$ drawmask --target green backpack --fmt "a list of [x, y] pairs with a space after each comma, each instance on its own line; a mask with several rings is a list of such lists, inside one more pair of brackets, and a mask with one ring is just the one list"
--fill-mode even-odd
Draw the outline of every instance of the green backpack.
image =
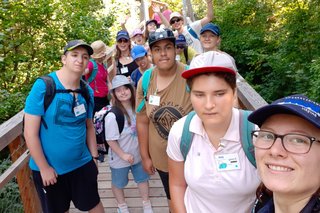
[[[256, 163], [254, 155], [254, 149], [251, 138], [251, 133], [255, 128], [254, 124], [248, 121], [248, 117], [251, 112], [251, 111], [244, 110], [240, 110], [240, 135], [242, 147], [248, 159], [254, 167], [256, 167]], [[192, 111], [188, 114], [184, 124], [183, 129], [180, 146], [180, 150], [183, 156], [184, 160], [185, 161], [193, 140], [193, 136], [194, 134], [189, 131], [190, 123], [194, 115], [196, 114], [195, 111]]]
[[[142, 78], [142, 85], [143, 97], [144, 97], [135, 111], [139, 113], [144, 107], [145, 105], [145, 101], [147, 101], [147, 94], [149, 86], [152, 73], [154, 67], [152, 67], [150, 68], [144, 72], [141, 78]], [[185, 67], [185, 70], [188, 70], [189, 68], [189, 66], [187, 64]], [[190, 90], [187, 85], [186, 89], [189, 93]]]

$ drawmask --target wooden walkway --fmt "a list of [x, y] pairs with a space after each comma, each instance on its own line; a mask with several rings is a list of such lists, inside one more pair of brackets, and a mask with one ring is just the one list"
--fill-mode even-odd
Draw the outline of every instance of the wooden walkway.
[[[106, 161], [102, 163], [98, 162], [99, 168], [98, 182], [98, 186], [100, 197], [102, 202], [106, 213], [117, 213], [116, 205], [116, 201], [112, 193], [111, 188], [111, 172], [107, 162]], [[157, 173], [151, 177], [149, 181], [150, 191], [150, 198], [153, 208], [154, 213], [164, 213], [169, 212], [167, 200], [162, 185], [159, 175]], [[140, 197], [137, 185], [133, 180], [132, 174], [130, 172], [129, 177], [129, 182], [127, 186], [124, 190], [126, 201], [129, 207], [130, 213], [143, 213], [142, 206], [142, 201]], [[78, 213], [82, 211], [76, 209], [71, 205], [70, 213]], [[105, 159], [107, 161], [107, 155]]]

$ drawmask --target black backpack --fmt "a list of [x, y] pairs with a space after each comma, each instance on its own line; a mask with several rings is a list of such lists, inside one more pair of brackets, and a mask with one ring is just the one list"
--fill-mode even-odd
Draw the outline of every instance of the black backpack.
[[100, 144], [104, 144], [104, 150], [98, 149], [99, 154], [107, 154], [109, 146], [105, 139], [105, 118], [109, 112], [113, 112], [115, 115], [118, 126], [119, 134], [121, 134], [123, 130], [124, 126], [125, 118], [123, 113], [119, 107], [108, 105], [104, 107], [99, 111], [94, 114], [94, 124], [96, 136], [96, 140], [98, 145]]

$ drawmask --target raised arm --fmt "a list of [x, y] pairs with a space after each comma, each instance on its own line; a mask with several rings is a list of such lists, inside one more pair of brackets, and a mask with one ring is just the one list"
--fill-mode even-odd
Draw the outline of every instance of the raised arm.
[[161, 20], [163, 25], [167, 28], [171, 28], [171, 26], [167, 19], [165, 17], [162, 13], [160, 8], [159, 5], [155, 4], [152, 5], [153, 12], [158, 14]]
[[201, 25], [203, 26], [207, 24], [212, 21], [214, 16], [213, 11], [213, 0], [206, 0], [207, 4], [207, 13], [205, 17], [201, 19]]

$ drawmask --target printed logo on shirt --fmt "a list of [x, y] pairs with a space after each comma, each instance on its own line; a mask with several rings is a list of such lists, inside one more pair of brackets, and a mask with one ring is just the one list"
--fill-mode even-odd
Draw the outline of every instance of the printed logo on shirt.
[[169, 132], [174, 122], [181, 118], [186, 114], [182, 107], [180, 107], [177, 105], [173, 105], [172, 101], [169, 103], [162, 103], [159, 107], [155, 107], [151, 113], [150, 116], [158, 133], [163, 139], [167, 140]]
[[54, 123], [57, 125], [66, 125], [70, 126], [80, 125], [84, 123], [86, 119], [86, 113], [84, 113], [76, 117], [73, 111], [72, 104], [72, 103], [64, 99], [57, 99], [56, 104], [56, 106], [54, 118]]

